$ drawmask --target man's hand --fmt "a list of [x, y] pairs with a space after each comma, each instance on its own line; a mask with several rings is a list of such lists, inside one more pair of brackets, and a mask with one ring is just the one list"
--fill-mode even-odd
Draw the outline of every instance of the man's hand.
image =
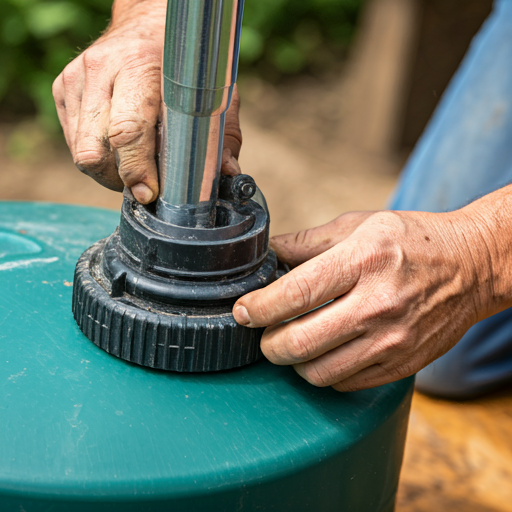
[[[157, 125], [161, 102], [161, 71], [167, 2], [163, 0], [151, 0], [143, 2], [136, 0], [115, 0], [113, 8], [112, 21], [106, 32], [86, 50], [68, 65], [54, 82], [53, 91], [59, 117], [67, 143], [77, 167], [103, 185], [113, 190], [122, 191], [124, 186], [128, 187], [139, 202], [146, 204], [156, 199], [158, 192], [158, 179], [155, 156], [156, 152]], [[238, 120], [239, 99], [236, 90], [232, 104], [227, 114], [222, 168], [224, 173], [233, 175], [240, 172], [237, 161], [242, 140]]]
[[381, 385], [413, 374], [449, 350], [474, 323], [504, 308], [510, 301], [510, 269], [501, 273], [499, 284], [492, 263], [497, 262], [502, 251], [511, 252], [500, 247], [484, 219], [495, 218], [487, 210], [488, 204], [465, 208], [453, 213], [392, 212], [357, 212], [343, 215], [331, 223], [308, 231], [274, 238], [271, 244], [280, 258], [296, 268], [266, 288], [252, 292], [238, 300], [233, 309], [236, 322], [251, 327], [270, 326], [263, 335], [261, 346], [264, 356], [277, 365], [292, 365], [301, 376], [316, 386], [332, 386], [339, 391], [351, 391]]

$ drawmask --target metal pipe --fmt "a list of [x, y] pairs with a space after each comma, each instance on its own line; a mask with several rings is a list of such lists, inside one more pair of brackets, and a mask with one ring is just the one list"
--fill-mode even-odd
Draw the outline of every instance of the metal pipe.
[[225, 115], [230, 104], [237, 73], [240, 35], [244, 0], [168, 0], [163, 67], [163, 98], [161, 144], [159, 158], [160, 195], [157, 204], [157, 214], [161, 219], [174, 224], [191, 227], [211, 227], [214, 222], [223, 146]]

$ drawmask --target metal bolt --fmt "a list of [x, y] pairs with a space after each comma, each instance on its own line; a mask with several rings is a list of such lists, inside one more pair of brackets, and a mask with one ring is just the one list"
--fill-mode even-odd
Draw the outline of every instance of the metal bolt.
[[245, 199], [250, 199], [254, 195], [256, 190], [254, 185], [251, 183], [243, 183], [243, 184], [240, 189], [241, 194], [240, 195]]
[[256, 185], [252, 177], [248, 175], [241, 174], [234, 178], [232, 187], [233, 195], [241, 201], [246, 201], [252, 198], [256, 191]]

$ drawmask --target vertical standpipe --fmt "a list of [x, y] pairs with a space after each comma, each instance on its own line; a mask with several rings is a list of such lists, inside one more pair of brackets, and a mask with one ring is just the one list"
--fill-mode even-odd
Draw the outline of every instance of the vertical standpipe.
[[239, 46], [244, 0], [168, 0], [163, 67], [163, 101], [161, 146], [159, 158], [160, 195], [157, 204], [157, 214], [160, 219], [177, 225], [191, 227], [212, 227], [214, 222], [223, 146], [225, 115], [230, 104], [237, 73]]

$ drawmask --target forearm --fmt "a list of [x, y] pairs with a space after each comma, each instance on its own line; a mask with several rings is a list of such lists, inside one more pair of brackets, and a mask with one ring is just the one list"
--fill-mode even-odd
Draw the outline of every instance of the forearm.
[[464, 236], [470, 252], [477, 277], [477, 292], [480, 305], [480, 320], [512, 306], [512, 184], [487, 195], [459, 210], [464, 226], [468, 226], [468, 234]]

